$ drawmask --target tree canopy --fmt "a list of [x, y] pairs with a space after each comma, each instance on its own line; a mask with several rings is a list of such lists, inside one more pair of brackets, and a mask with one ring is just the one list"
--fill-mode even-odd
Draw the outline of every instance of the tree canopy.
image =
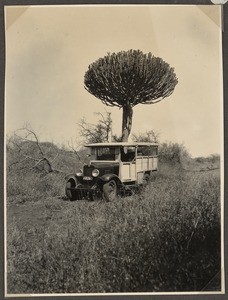
[[115, 106], [123, 108], [123, 119], [122, 128], [123, 140], [127, 140], [131, 129], [133, 112], [131, 108], [138, 104], [152, 104], [158, 102], [172, 94], [173, 91], [178, 82], [174, 69], [167, 63], [160, 58], [154, 56], [150, 53], [146, 54], [139, 50], [128, 50], [110, 54], [109, 52], [105, 57], [100, 58], [89, 66], [84, 78], [85, 89], [90, 93], [99, 99], [105, 104], [109, 106]]

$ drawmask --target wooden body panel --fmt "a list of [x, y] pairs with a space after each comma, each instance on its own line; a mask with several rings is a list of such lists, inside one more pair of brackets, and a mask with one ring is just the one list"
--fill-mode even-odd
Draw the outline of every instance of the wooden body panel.
[[146, 157], [141, 156], [136, 158], [137, 159], [132, 162], [121, 162], [120, 165], [120, 172], [119, 177], [120, 175], [120, 180], [123, 182], [135, 181], [140, 184], [142, 183], [143, 176], [145, 172], [157, 171], [157, 162], [158, 158], [154, 156]]
[[120, 180], [123, 182], [135, 181], [136, 179], [136, 164], [131, 162], [122, 162], [120, 165], [120, 172], [119, 177], [120, 175]]

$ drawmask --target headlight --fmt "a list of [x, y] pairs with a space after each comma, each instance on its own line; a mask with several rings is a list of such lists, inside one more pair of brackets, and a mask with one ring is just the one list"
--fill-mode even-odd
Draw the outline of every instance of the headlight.
[[78, 172], [76, 172], [76, 176], [80, 176], [79, 177], [83, 175], [83, 171], [81, 170]]
[[97, 177], [99, 174], [99, 170], [98, 169], [94, 169], [92, 172], [92, 176], [95, 177]]

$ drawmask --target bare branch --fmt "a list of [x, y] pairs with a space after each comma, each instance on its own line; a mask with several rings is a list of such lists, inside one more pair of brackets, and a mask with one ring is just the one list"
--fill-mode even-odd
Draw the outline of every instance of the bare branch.
[[74, 147], [73, 148], [73, 143], [71, 138], [71, 145], [68, 140], [68, 144], [69, 148], [73, 150], [74, 154], [76, 155], [80, 162], [81, 161], [82, 161], [78, 153]]
[[30, 170], [35, 168], [43, 161], [45, 160], [41, 159], [39, 160], [38, 160], [36, 164], [30, 168]]
[[137, 142], [147, 142], [158, 143], [159, 141], [160, 132], [156, 130], [148, 130], [150, 131], [146, 131], [146, 133], [133, 134], [132, 136], [134, 141]]
[[59, 153], [55, 154], [57, 155], [50, 161], [53, 162], [59, 155]]
[[80, 134], [83, 139], [84, 139], [85, 143], [107, 142], [108, 141], [111, 134], [112, 120], [109, 112], [106, 111], [106, 115], [105, 115], [100, 112], [94, 113], [99, 116], [100, 116], [100, 119], [99, 119], [97, 124], [93, 124], [89, 123], [84, 119], [86, 118], [82, 118], [78, 124], [80, 128]]
[[[20, 160], [20, 158], [13, 162], [8, 166], [9, 172], [12, 168], [12, 166], [17, 166], [15, 165], [24, 164], [27, 160], [28, 164], [28, 165], [21, 168], [20, 169], [20, 170], [27, 169], [34, 169], [39, 167], [41, 163], [45, 163], [48, 168], [46, 171], [44, 165], [43, 167], [43, 171], [44, 169], [47, 173], [54, 172], [62, 172], [62, 171], [54, 169], [52, 165], [53, 161], [57, 158], [58, 154], [57, 152], [56, 156], [52, 159], [48, 159], [50, 158], [46, 157], [44, 152], [42, 148], [37, 135], [31, 128], [24, 127], [15, 131], [14, 136], [14, 138], [11, 138], [10, 141], [16, 147], [21, 158]], [[35, 145], [38, 150], [38, 157], [32, 155], [29, 151], [31, 149], [31, 145]], [[26, 141], [28, 147], [24, 147]], [[23, 135], [19, 135], [18, 133], [23, 133]], [[31, 165], [33, 161], [33, 165], [31, 167]]]
[[[26, 137], [23, 137], [19, 136], [19, 138], [21, 138], [23, 140], [31, 142], [33, 140], [27, 138], [31, 135], [35, 138], [35, 141], [39, 150], [41, 155], [43, 156], [44, 154], [42, 148], [41, 148], [39, 140], [36, 134], [33, 130], [32, 130], [28, 128], [24, 127], [19, 129], [16, 131], [24, 130], [26, 133], [27, 131], [27, 133]], [[17, 133], [16, 135], [18, 136]]]

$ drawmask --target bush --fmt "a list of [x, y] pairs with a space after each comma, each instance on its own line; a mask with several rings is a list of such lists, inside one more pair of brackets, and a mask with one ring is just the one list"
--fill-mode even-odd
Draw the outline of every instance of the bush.
[[197, 163], [203, 164], [209, 168], [219, 168], [220, 166], [220, 156], [217, 154], [213, 154], [207, 157], [197, 157], [193, 160]]
[[159, 147], [159, 162], [169, 164], [173, 166], [179, 166], [179, 167], [185, 163], [186, 163], [186, 161], [190, 160], [190, 156], [187, 150], [183, 144], [173, 143], [162, 143]]
[[7, 183], [7, 196], [8, 202], [20, 203], [37, 201], [43, 198], [44, 199], [50, 197], [63, 196], [63, 191], [65, 184], [64, 174], [59, 173], [39, 174], [31, 172], [26, 173], [19, 173], [11, 174], [11, 176], [8, 176]]
[[220, 201], [219, 176], [215, 173], [189, 173], [178, 171], [166, 171], [158, 174], [141, 194], [118, 200], [112, 203], [94, 202], [81, 202], [69, 203], [69, 207], [61, 203], [49, 205], [49, 213], [54, 209], [60, 211], [59, 215], [54, 214], [50, 215], [47, 225], [42, 227], [35, 224], [23, 229], [18, 230], [16, 222], [8, 227], [8, 288], [11, 293], [54, 293], [139, 292], [178, 291], [200, 291], [220, 269]]
[[[15, 203], [21, 203], [25, 212], [16, 215], [20, 218], [8, 221], [7, 230], [8, 293], [52, 293], [140, 292], [177, 291], [200, 291], [220, 269], [220, 183], [219, 176], [216, 172], [183, 172], [183, 165], [218, 163], [220, 157], [212, 156], [205, 160], [200, 159], [192, 160], [183, 145], [168, 143], [161, 144], [159, 158], [159, 174], [153, 176], [151, 183], [141, 194], [118, 200], [114, 203], [92, 202], [79, 202], [71, 203], [57, 200], [56, 196], [64, 196], [65, 175], [80, 167], [81, 163], [72, 152], [58, 148], [51, 143], [40, 143], [55, 168], [63, 171], [59, 173], [52, 172], [47, 174], [44, 169], [34, 169], [26, 160], [22, 161], [24, 151], [31, 156], [38, 155], [36, 144], [21, 143], [20, 151], [16, 153], [14, 146], [8, 148], [7, 160], [12, 169], [7, 174], [7, 196], [9, 211], [15, 209]], [[82, 149], [82, 158], [86, 156]], [[19, 160], [20, 164], [11, 164]], [[23, 218], [23, 226], [19, 225]]]
[[[79, 160], [73, 152], [63, 148], [60, 148], [53, 144], [48, 142], [40, 143], [38, 147], [36, 142], [32, 141], [22, 141], [14, 136], [7, 145], [7, 195], [9, 202], [23, 203], [27, 201], [36, 201], [43, 197], [53, 197], [63, 195], [63, 189], [65, 185], [65, 177], [68, 173], [72, 173], [82, 166], [83, 162]], [[39, 147], [42, 148], [43, 157], [47, 157], [52, 166], [53, 172], [50, 172], [49, 166], [45, 160], [38, 164], [36, 159], [40, 160], [42, 157]], [[78, 152], [82, 160], [86, 157], [85, 151], [84, 148]]]

